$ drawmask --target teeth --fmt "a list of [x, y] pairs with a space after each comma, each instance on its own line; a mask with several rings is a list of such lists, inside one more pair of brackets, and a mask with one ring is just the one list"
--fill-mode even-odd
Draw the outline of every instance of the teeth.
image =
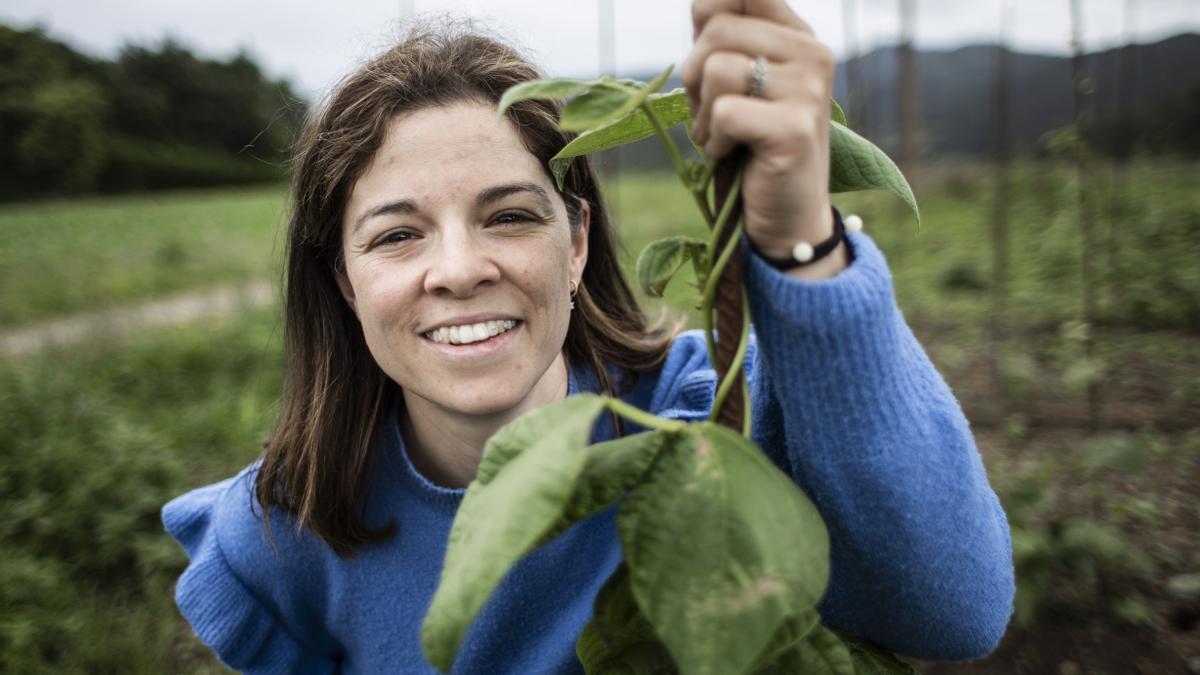
[[468, 344], [482, 341], [512, 329], [516, 325], [516, 321], [508, 320], [500, 320], [459, 326], [443, 327], [425, 333], [425, 337], [435, 342], [454, 344]]

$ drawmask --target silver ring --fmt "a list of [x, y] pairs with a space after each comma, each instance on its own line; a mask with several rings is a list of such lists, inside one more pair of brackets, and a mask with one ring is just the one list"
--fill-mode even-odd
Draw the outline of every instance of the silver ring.
[[768, 63], [767, 58], [761, 55], [754, 59], [749, 71], [748, 78], [748, 86], [747, 95], [751, 97], [759, 98], [763, 97], [766, 84], [766, 80], [768, 68]]

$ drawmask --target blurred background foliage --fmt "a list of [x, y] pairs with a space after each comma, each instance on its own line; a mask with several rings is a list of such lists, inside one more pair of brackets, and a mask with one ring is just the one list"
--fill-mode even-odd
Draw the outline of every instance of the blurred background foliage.
[[241, 52], [225, 62], [200, 58], [170, 38], [153, 47], [129, 45], [111, 62], [82, 54], [36, 29], [17, 29], [0, 25], [0, 200], [36, 196], [276, 181], [285, 176], [284, 160], [308, 104], [295, 95], [287, 81], [269, 79], [249, 56]]

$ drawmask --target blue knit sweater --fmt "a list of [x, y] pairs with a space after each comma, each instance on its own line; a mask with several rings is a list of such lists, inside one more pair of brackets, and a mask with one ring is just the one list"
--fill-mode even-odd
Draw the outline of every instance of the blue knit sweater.
[[[853, 263], [830, 281], [804, 282], [785, 277], [748, 253], [746, 278], [757, 342], [748, 356], [757, 443], [815, 502], [828, 526], [831, 544], [831, 582], [819, 609], [826, 625], [852, 631], [890, 650], [924, 659], [969, 659], [991, 651], [1003, 635], [1012, 610], [1014, 586], [1010, 536], [1004, 512], [990, 486], [959, 405], [914, 338], [895, 303], [885, 259], [868, 236], [850, 235]], [[439, 579], [450, 526], [465, 490], [437, 487], [413, 469], [393, 416], [376, 434], [381, 460], [366, 517], [375, 526], [395, 518], [398, 533], [385, 543], [364, 547], [356, 560], [343, 560], [306, 531], [297, 535], [286, 513], [271, 513], [274, 546], [264, 538], [253, 494], [254, 464], [231, 479], [186, 493], [164, 506], [162, 522], [192, 558], [176, 587], [177, 604], [200, 638], [230, 667], [256, 673], [432, 673], [420, 650], [419, 628]], [[573, 643], [590, 616], [595, 594], [621, 560], [613, 508], [576, 525], [517, 564], [473, 624], [455, 661], [454, 673], [579, 673]], [[715, 379], [700, 332], [680, 334], [659, 374], [645, 376], [624, 400], [665, 417], [700, 420], [711, 406]], [[596, 389], [594, 378], [579, 370], [570, 375], [570, 393]], [[610, 439], [613, 429], [598, 423], [594, 441]]]

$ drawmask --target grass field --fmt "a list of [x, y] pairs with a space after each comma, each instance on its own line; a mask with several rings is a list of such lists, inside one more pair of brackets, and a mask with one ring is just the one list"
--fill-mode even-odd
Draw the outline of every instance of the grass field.
[[0, 205], [0, 324], [7, 328], [59, 315], [132, 303], [172, 292], [218, 284], [265, 278], [279, 268], [273, 252], [284, 214], [287, 190], [273, 186], [101, 198]]
[[[918, 184], [924, 222], [919, 232], [896, 199], [872, 194], [836, 198], [843, 213], [858, 212], [891, 261], [901, 308], [972, 418], [990, 476], [1011, 517], [1025, 625], [1013, 627], [999, 658], [963, 670], [932, 667], [929, 672], [1019, 672], [1014, 663], [1046, 664], [1023, 672], [1054, 672], [1064, 658], [1088, 667], [1122, 662], [1117, 645], [1129, 652], [1128, 673], [1136, 657], [1175, 673], [1185, 654], [1200, 654], [1195, 597], [1178, 595], [1167, 582], [1200, 569], [1200, 362], [1200, 264], [1200, 197], [1192, 191], [1200, 172], [1193, 164], [1147, 164], [1137, 166], [1122, 183], [1106, 167], [1096, 190], [1101, 322], [1091, 327], [1080, 324], [1079, 241], [1074, 178], [1067, 169], [1023, 163], [1016, 170], [1010, 217], [1012, 251], [1006, 339], [994, 364], [986, 344], [991, 306], [989, 169], [970, 165], [933, 169]], [[220, 669], [177, 615], [169, 592], [186, 558], [161, 529], [157, 510], [173, 495], [228, 475], [255, 458], [272, 421], [281, 376], [277, 309], [263, 308], [114, 341], [92, 341], [18, 358], [0, 357], [0, 672], [212, 672]], [[285, 211], [285, 192], [271, 187], [0, 206], [0, 327], [31, 326], [47, 318], [278, 275], [277, 243]], [[627, 175], [610, 193], [629, 264], [654, 237], [703, 230], [673, 175]], [[687, 273], [672, 283], [665, 308], [686, 313], [693, 293]], [[1089, 382], [1101, 390], [1100, 419], [1090, 418], [1084, 394]], [[1089, 333], [1096, 343], [1090, 354], [1082, 346]]]

